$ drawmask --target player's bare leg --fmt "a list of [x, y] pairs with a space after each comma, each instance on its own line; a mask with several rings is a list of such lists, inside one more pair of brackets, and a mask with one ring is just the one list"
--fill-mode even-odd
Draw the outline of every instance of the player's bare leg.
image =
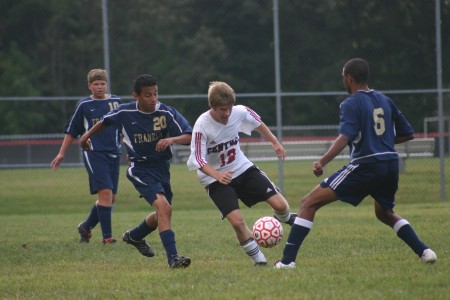
[[246, 241], [253, 236], [251, 232], [248, 228], [240, 210], [235, 210], [231, 212], [226, 216], [226, 217], [229, 222], [233, 228], [235, 232], [236, 236], [238, 240], [241, 244]]
[[98, 191], [98, 196], [97, 205], [99, 205], [107, 207], [111, 207], [113, 202], [113, 196], [115, 200], [115, 198], [113, 194], [111, 189], [102, 189]]
[[401, 239], [420, 257], [423, 262], [428, 263], [433, 263], [437, 260], [437, 256], [426, 244], [422, 242], [416, 234], [412, 227], [407, 220], [395, 214], [392, 209], [386, 209], [380, 205], [377, 201], [373, 201], [375, 202], [375, 213], [377, 218], [383, 223], [391, 227], [400, 239]]
[[294, 214], [290, 212], [290, 210], [289, 205], [287, 201], [281, 193], [280, 193], [270, 197], [270, 198], [266, 200], [266, 204], [267, 203], [271, 206], [274, 211], [274, 217], [279, 221], [283, 223], [285, 223], [291, 226], [298, 214]]
[[317, 185], [311, 192], [302, 199], [298, 216], [300, 218], [313, 222], [316, 213], [320, 208], [337, 200], [336, 195], [333, 190], [328, 187], [323, 189], [320, 185]]
[[149, 214], [145, 219], [146, 224], [150, 227], [158, 227], [158, 218], [156, 212], [153, 212]]
[[313, 225], [313, 222], [316, 212], [322, 207], [337, 200], [337, 198], [333, 190], [329, 188], [323, 188], [318, 184], [311, 192], [302, 199], [298, 216], [295, 220], [287, 240], [283, 253], [282, 259], [275, 264], [274, 268], [295, 268], [295, 263], [300, 247]]
[[234, 230], [241, 247], [252, 260], [254, 261], [255, 265], [266, 265], [267, 263], [266, 259], [264, 255], [260, 250], [259, 246], [253, 238], [251, 231], [248, 228], [242, 215], [241, 211], [237, 209], [227, 214], [226, 218], [230, 223]]

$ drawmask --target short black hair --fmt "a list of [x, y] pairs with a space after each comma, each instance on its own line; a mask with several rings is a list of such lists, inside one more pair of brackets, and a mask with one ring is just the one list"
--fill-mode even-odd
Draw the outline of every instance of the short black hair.
[[344, 66], [344, 74], [348, 74], [349, 75], [354, 79], [356, 83], [367, 83], [369, 78], [369, 66], [367, 62], [363, 59], [359, 58], [354, 58], [348, 61], [347, 61], [345, 65]]
[[152, 86], [156, 86], [157, 84], [157, 82], [155, 78], [151, 75], [146, 74], [142, 74], [142, 75], [137, 76], [135, 80], [134, 81], [134, 92], [138, 94], [140, 94], [142, 90], [142, 88]]

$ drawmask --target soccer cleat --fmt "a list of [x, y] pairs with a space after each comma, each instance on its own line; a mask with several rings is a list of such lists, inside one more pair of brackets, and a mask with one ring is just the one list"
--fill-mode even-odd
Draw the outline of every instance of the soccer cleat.
[[267, 266], [267, 262], [256, 262], [255, 261], [254, 266], [259, 266], [264, 267], [262, 266]]
[[106, 238], [108, 239], [103, 239], [103, 244], [113, 244], [117, 242], [117, 240], [113, 238]]
[[277, 261], [274, 265], [273, 268], [278, 269], [292, 269], [296, 268], [296, 263], [294, 262], [288, 263], [290, 264], [285, 264], [280, 261], [282, 260]]
[[92, 237], [92, 233], [85, 228], [84, 226], [84, 222], [83, 222], [79, 224], [77, 228], [80, 235], [80, 243], [89, 243], [89, 239]]
[[294, 224], [295, 220], [295, 219], [298, 215], [295, 213], [291, 213], [288, 220], [284, 222], [280, 221], [276, 215], [274, 215], [274, 218], [281, 222], [290, 225], [288, 226], [292, 226]]
[[185, 268], [189, 266], [191, 262], [191, 259], [188, 257], [180, 256], [176, 256], [170, 261], [169, 266], [169, 268], [175, 269], [180, 268]]
[[422, 255], [421, 258], [422, 262], [427, 263], [431, 263], [431, 264], [437, 261], [437, 256], [435, 252], [428, 248], [424, 250]]
[[130, 236], [130, 232], [128, 231], [123, 234], [123, 241], [134, 246], [143, 256], [149, 257], [153, 257], [155, 254], [153, 250], [147, 243], [145, 239], [140, 239], [142, 240], [136, 241], [132, 240]]

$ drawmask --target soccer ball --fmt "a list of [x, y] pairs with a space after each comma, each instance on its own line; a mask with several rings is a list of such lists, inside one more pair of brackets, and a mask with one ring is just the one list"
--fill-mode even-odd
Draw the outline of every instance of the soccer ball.
[[275, 246], [281, 241], [283, 234], [283, 228], [280, 222], [276, 219], [272, 217], [267, 216], [259, 219], [254, 223], [253, 228], [253, 236], [256, 242], [261, 246], [265, 248], [270, 248]]

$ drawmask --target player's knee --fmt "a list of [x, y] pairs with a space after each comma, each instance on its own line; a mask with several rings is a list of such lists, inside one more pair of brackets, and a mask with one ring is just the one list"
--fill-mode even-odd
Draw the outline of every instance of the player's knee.
[[306, 196], [302, 198], [300, 205], [300, 210], [305, 210], [303, 211], [310, 210], [317, 211], [322, 205], [321, 203], [315, 200], [309, 196]]
[[287, 200], [282, 196], [275, 195], [273, 196], [267, 200], [267, 202], [274, 210], [274, 211], [282, 213], [287, 211], [290, 209]]
[[168, 215], [170, 216], [172, 213], [172, 207], [168, 204], [163, 206], [161, 211], [163, 214]]
[[238, 210], [235, 210], [227, 215], [226, 217], [234, 229], [237, 231], [241, 230], [246, 227], [246, 224], [244, 219], [241, 213], [240, 214]]
[[307, 196], [303, 197], [300, 201], [300, 208], [303, 209], [309, 208], [311, 205], [311, 201], [310, 197]]
[[157, 205], [154, 206], [158, 218], [165, 216], [171, 216], [172, 212], [172, 208], [170, 204], [166, 201], [159, 201]]
[[391, 226], [395, 221], [395, 217], [393, 213], [387, 210], [381, 209], [376, 209], [375, 212], [375, 214], [378, 220], [387, 225]]

